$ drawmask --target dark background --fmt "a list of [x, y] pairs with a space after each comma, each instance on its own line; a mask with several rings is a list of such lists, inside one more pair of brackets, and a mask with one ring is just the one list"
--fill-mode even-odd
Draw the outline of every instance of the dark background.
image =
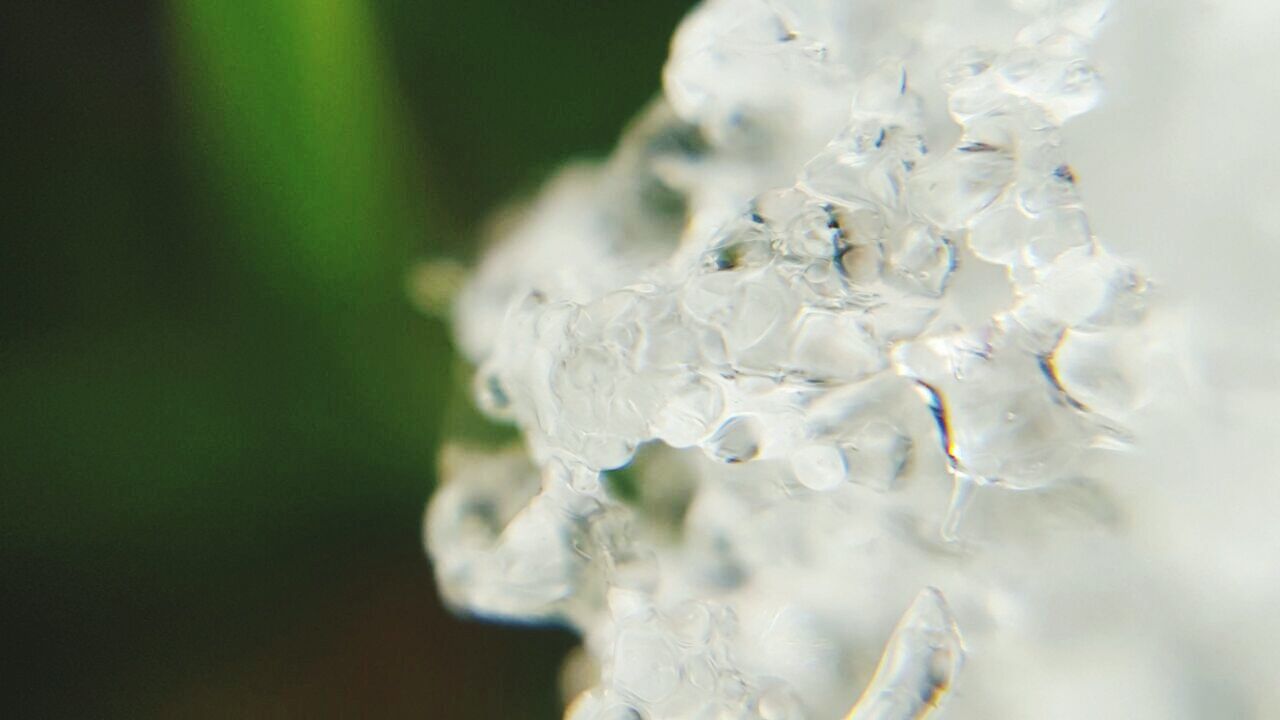
[[566, 157], [607, 153], [623, 124], [657, 90], [668, 37], [690, 2], [678, 0], [198, 0], [86, 2], [11, 0], [0, 9], [0, 75], [4, 188], [0, 196], [0, 441], [3, 676], [5, 717], [307, 717], [552, 718], [560, 712], [555, 680], [570, 634], [459, 621], [440, 608], [419, 536], [440, 439], [465, 431], [456, 399], [467, 379], [442, 321], [412, 309], [405, 277], [422, 258], [474, 259], [483, 219], [505, 200], [528, 192]]

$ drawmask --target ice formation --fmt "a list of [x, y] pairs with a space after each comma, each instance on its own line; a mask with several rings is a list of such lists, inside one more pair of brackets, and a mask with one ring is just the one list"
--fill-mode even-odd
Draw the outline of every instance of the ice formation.
[[[455, 331], [475, 374], [476, 402], [487, 415], [519, 427], [524, 447], [499, 451], [451, 446], [427, 520], [427, 542], [445, 599], [459, 610], [508, 621], [562, 621], [581, 633], [588, 662], [578, 663], [568, 720], [920, 718], [942, 705], [952, 717], [1047, 717], [1001, 680], [1025, 671], [1016, 636], [1047, 621], [1035, 599], [1053, 593], [1054, 580], [1024, 569], [1053, 559], [1055, 542], [1086, 543], [1116, 522], [1103, 471], [1110, 453], [1132, 441], [1126, 421], [1144, 401], [1129, 347], [1140, 340], [1146, 284], [1094, 236], [1059, 132], [1064, 122], [1093, 108], [1102, 83], [1088, 53], [1108, 7], [1097, 0], [921, 0], [706, 0], [679, 26], [664, 73], [664, 95], [640, 116], [607, 163], [566, 168], [498, 239], [455, 302]], [[1002, 660], [962, 680], [965, 651]], [[1045, 661], [1064, 679], [1088, 660], [1065, 655]]]

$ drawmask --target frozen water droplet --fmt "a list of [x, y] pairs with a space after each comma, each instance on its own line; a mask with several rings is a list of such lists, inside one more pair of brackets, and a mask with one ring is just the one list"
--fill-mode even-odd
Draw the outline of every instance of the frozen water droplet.
[[1039, 268], [1047, 266], [1068, 250], [1086, 247], [1091, 244], [1091, 233], [1086, 215], [1082, 210], [1076, 207], [1060, 207], [1047, 210], [1030, 221], [1027, 233], [1027, 242], [1023, 255], [1028, 265]]
[[941, 296], [949, 275], [954, 268], [954, 251], [949, 241], [934, 228], [923, 224], [915, 223], [904, 227], [892, 235], [887, 248], [887, 260], [891, 270], [889, 276], [896, 285], [904, 290], [932, 297]]
[[753, 278], [742, 281], [735, 290], [729, 316], [724, 325], [724, 338], [730, 352], [740, 354], [758, 345], [782, 326], [792, 313], [796, 302], [786, 286], [772, 273], [767, 272]]
[[616, 640], [613, 661], [613, 680], [618, 689], [633, 696], [646, 703], [653, 704], [663, 701], [675, 691], [679, 683], [679, 675], [674, 651], [658, 633], [642, 629], [623, 629]]
[[884, 359], [876, 340], [869, 335], [860, 317], [855, 315], [818, 311], [808, 311], [799, 319], [790, 356], [790, 364], [795, 371], [812, 380], [855, 381], [884, 367]]
[[887, 644], [873, 679], [845, 720], [920, 720], [937, 708], [951, 688], [963, 662], [964, 653], [961, 639], [942, 594], [934, 588], [925, 588], [900, 619]]
[[967, 241], [970, 248], [977, 257], [990, 262], [1008, 266], [1012, 266], [1020, 261], [1022, 248], [1026, 242], [1031, 230], [1031, 220], [1013, 203], [1000, 203], [990, 208], [971, 221]]
[[501, 418], [509, 418], [511, 411], [511, 400], [497, 371], [492, 369], [485, 369], [475, 375], [475, 395], [477, 404], [482, 411], [492, 417]]
[[1127, 322], [1141, 315], [1143, 283], [1129, 268], [1092, 245], [1073, 248], [1060, 254], [1055, 261], [1040, 273], [1041, 282], [1018, 308], [1019, 316], [1026, 318], [1033, 327], [1043, 319], [1063, 325], [1085, 329]]
[[873, 421], [857, 431], [848, 441], [844, 454], [848, 467], [849, 477], [855, 483], [882, 491], [890, 490], [906, 464], [911, 442], [897, 427], [882, 421]]
[[1009, 91], [1043, 107], [1058, 125], [1093, 108], [1102, 96], [1102, 85], [1098, 72], [1080, 55], [1079, 41], [1075, 36], [1058, 34], [1042, 38], [1033, 46], [1029, 44], [1015, 49], [1000, 67], [1000, 77]]
[[1016, 329], [992, 328], [983, 334], [940, 338], [904, 347], [897, 357], [901, 371], [928, 389], [945, 451], [957, 472], [971, 474], [976, 481], [1017, 488], [1040, 487], [1064, 476], [1097, 431], [1092, 420], [1064, 403], [1044, 371], [1041, 354], [1023, 344], [1041, 344]]
[[912, 209], [931, 222], [944, 229], [963, 228], [972, 217], [992, 203], [1013, 179], [1014, 163], [1008, 153], [993, 145], [975, 142], [947, 155], [941, 160], [913, 173], [909, 182]]
[[712, 327], [718, 336], [721, 328], [728, 319], [733, 307], [733, 294], [742, 279], [735, 274], [718, 272], [694, 276], [689, 280], [681, 294], [681, 299], [685, 312], [696, 321]]
[[717, 386], [702, 376], [692, 376], [674, 384], [666, 404], [658, 413], [654, 423], [654, 435], [670, 445], [679, 448], [692, 446], [702, 441], [717, 425], [723, 410], [723, 394]]
[[615, 705], [605, 709], [595, 716], [596, 720], [644, 720], [645, 716], [637, 709], [633, 707], [625, 705]]
[[871, 194], [865, 187], [866, 170], [869, 160], [864, 153], [850, 151], [845, 142], [833, 141], [825, 150], [808, 162], [802, 170], [798, 182], [799, 186], [811, 194], [832, 202], [855, 202]]
[[567, 462], [559, 458], [552, 458], [543, 467], [544, 487], [553, 487], [557, 485], [567, 486], [577, 492], [587, 494], [594, 494], [601, 489], [599, 472], [576, 462]]
[[989, 50], [970, 47], [962, 50], [955, 55], [939, 74], [943, 87], [948, 90], [952, 91], [974, 81], [975, 78], [989, 70], [996, 59], [996, 54]]
[[1048, 109], [1058, 118], [1063, 121], [1087, 112], [1097, 105], [1102, 95], [1102, 85], [1100, 77], [1095, 68], [1083, 59], [1077, 59], [1067, 64], [1055, 88], [1056, 92], [1053, 97], [1047, 104]]
[[792, 471], [799, 482], [812, 490], [825, 491], [837, 487], [846, 480], [848, 471], [843, 453], [835, 446], [823, 444], [810, 444], [799, 449], [792, 453], [791, 458]]
[[1068, 331], [1052, 356], [1054, 368], [1065, 392], [1086, 407], [1111, 418], [1121, 417], [1134, 410], [1147, 399], [1142, 391], [1142, 377], [1148, 370], [1151, 350], [1140, 333], [1125, 333]]
[[704, 258], [703, 265], [706, 269], [716, 271], [737, 270], [758, 267], [767, 263], [772, 256], [771, 237], [767, 229], [757, 223], [741, 222], [730, 227], [713, 245]]
[[620, 702], [603, 694], [591, 693], [585, 693], [576, 699], [567, 709], [565, 715], [565, 720], [646, 720], [646, 715], [639, 709], [628, 703]]
[[1064, 28], [1078, 36], [1085, 37], [1093, 36], [1109, 11], [1112, 0], [1059, 0], [1057, 8], [1056, 19]]
[[704, 447], [710, 456], [725, 463], [736, 463], [747, 462], [753, 459], [759, 454], [761, 447], [763, 427], [759, 420], [751, 416], [735, 416], [724, 423], [708, 441]]
[[714, 694], [717, 681], [717, 677], [713, 662], [709, 656], [704, 654], [694, 656], [685, 661], [683, 668], [684, 676], [693, 689], [706, 698]]
[[839, 256], [840, 267], [843, 275], [852, 286], [868, 286], [881, 279], [884, 268], [883, 246], [878, 235], [868, 240], [860, 240], [848, 243]]
[[791, 254], [815, 258], [834, 258], [841, 239], [842, 232], [834, 208], [828, 203], [810, 202], [791, 223], [785, 237], [786, 248]]
[[792, 690], [780, 683], [775, 683], [760, 693], [755, 704], [760, 720], [803, 720], [804, 716], [801, 702]]
[[633, 589], [619, 588], [615, 587], [609, 589], [606, 595], [606, 599], [608, 610], [614, 620], [620, 622], [631, 620], [639, 622], [646, 620], [653, 614], [652, 605], [644, 593]]
[[917, 110], [915, 100], [908, 90], [908, 76], [906, 67], [900, 62], [886, 61], [879, 66], [864, 79], [853, 102], [853, 112], [863, 115], [891, 118], [914, 114]]
[[698, 602], [685, 602], [670, 612], [668, 620], [671, 629], [681, 644], [690, 647], [703, 647], [710, 641], [713, 625], [713, 619], [705, 604]]

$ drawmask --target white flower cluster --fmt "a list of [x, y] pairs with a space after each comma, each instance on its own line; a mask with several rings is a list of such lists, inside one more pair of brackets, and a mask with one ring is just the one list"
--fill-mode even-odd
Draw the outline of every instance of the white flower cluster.
[[[578, 663], [570, 720], [760, 718], [919, 718], [936, 708], [956, 679], [964, 653], [953, 610], [969, 644], [994, 652], [1034, 608], [1018, 575], [1054, 528], [1103, 531], [1114, 519], [1106, 487], [1091, 479], [1107, 452], [1129, 441], [1123, 422], [1143, 400], [1126, 347], [1143, 317], [1144, 281], [1095, 239], [1059, 136], [1060, 125], [1098, 103], [1101, 83], [1086, 54], [1107, 6], [1091, 0], [987, 1], [706, 0], [678, 29], [664, 76], [666, 94], [637, 121], [607, 164], [566, 169], [491, 249], [456, 303], [455, 327], [463, 350], [475, 364], [477, 402], [488, 415], [518, 425], [526, 447], [500, 454], [450, 447], [427, 521], [427, 540], [443, 594], [459, 610], [512, 621], [564, 621], [582, 634], [589, 662]], [[966, 684], [975, 699], [956, 705], [962, 717], [1025, 717], [1029, 707], [990, 673]], [[995, 497], [979, 518], [975, 494]], [[1017, 658], [998, 667], [1017, 678]]]

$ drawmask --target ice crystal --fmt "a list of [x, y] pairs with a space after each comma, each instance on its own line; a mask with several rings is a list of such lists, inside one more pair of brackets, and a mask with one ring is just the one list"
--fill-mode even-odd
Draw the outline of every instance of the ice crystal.
[[[1143, 316], [1145, 281], [1094, 238], [1060, 134], [1061, 125], [1099, 102], [1102, 82], [1087, 53], [1107, 7], [1089, 0], [1023, 3], [1019, 12], [992, 2], [706, 0], [678, 28], [664, 75], [665, 93], [632, 126], [607, 164], [565, 169], [492, 248], [456, 301], [455, 326], [461, 347], [474, 364], [477, 405], [522, 431], [524, 448], [494, 454], [454, 446], [445, 455], [444, 482], [428, 510], [428, 544], [445, 598], [460, 610], [514, 621], [563, 621], [581, 633], [593, 667], [566, 714], [570, 720], [689, 718], [919, 718], [938, 706], [958, 678], [965, 642], [997, 642], [1002, 613], [1015, 603], [1019, 555], [1037, 548], [1036, 507], [1094, 501], [1081, 524], [1106, 516], [1106, 487], [1090, 479], [1109, 451], [1130, 442], [1124, 419], [1140, 404], [1139, 373], [1116, 361]], [[1020, 523], [997, 524], [981, 547], [966, 538], [967, 514], [978, 492], [1026, 497]], [[997, 693], [970, 703], [964, 717], [1013, 717], [1023, 707]], [[957, 629], [949, 604], [973, 624]]]

